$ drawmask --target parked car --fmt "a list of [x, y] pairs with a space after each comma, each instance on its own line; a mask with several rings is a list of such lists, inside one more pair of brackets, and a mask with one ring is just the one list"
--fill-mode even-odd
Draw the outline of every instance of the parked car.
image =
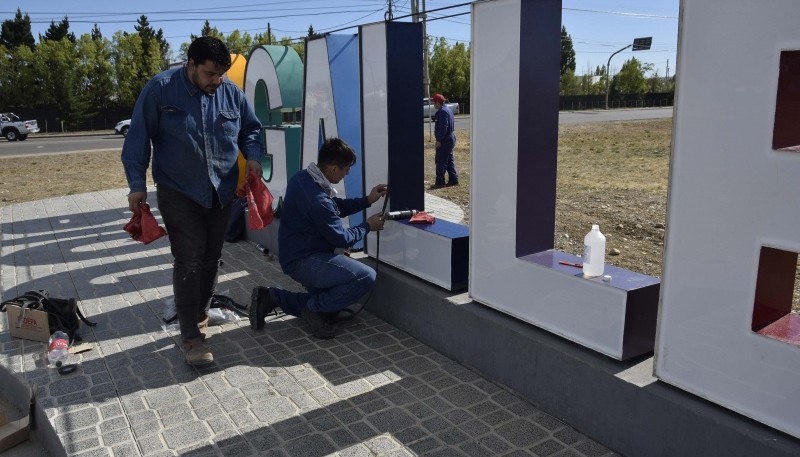
[[[423, 98], [423, 117], [427, 119], [432, 118], [436, 111], [433, 102], [426, 98]], [[450, 102], [445, 101], [445, 105], [449, 107], [454, 114], [459, 114], [460, 105], [456, 102], [448, 103]]]
[[30, 133], [37, 133], [40, 131], [37, 120], [33, 120], [21, 121], [19, 117], [13, 113], [7, 112], [5, 113], [0, 113], [0, 134], [5, 137], [8, 141], [25, 141]]
[[123, 120], [117, 123], [114, 129], [115, 130], [115, 134], [121, 134], [126, 138], [129, 127], [131, 121], [132, 120], [128, 119], [127, 120]]

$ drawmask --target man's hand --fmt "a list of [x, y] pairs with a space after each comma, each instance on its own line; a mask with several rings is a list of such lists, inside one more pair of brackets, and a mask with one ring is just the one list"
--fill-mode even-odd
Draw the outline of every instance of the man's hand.
[[385, 196], [388, 191], [388, 186], [385, 184], [378, 184], [373, 188], [368, 196], [368, 200], [370, 204], [374, 203], [382, 197]]
[[384, 229], [385, 218], [383, 213], [378, 213], [371, 216], [367, 219], [371, 231], [380, 231]]
[[437, 149], [441, 148], [441, 142], [437, 140], [435, 143], [435, 148]]
[[129, 209], [135, 216], [141, 212], [140, 203], [146, 203], [147, 196], [147, 192], [132, 192], [128, 195]]
[[248, 160], [246, 166], [246, 174], [249, 175], [255, 173], [258, 177], [262, 177], [263, 173], [262, 165], [259, 161], [255, 160]]

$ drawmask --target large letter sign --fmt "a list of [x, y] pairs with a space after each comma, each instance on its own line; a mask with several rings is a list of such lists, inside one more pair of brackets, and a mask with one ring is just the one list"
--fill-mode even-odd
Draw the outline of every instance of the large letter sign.
[[770, 1], [769, 6], [747, 0], [705, 1], [682, 1], [675, 117], [665, 248], [664, 278], [655, 360], [655, 373], [660, 379], [800, 438], [800, 318], [790, 310], [800, 242], [798, 199], [800, 192], [800, 155], [797, 151], [798, 122], [788, 122], [789, 132], [780, 132], [800, 104], [798, 97], [798, 66], [792, 64], [800, 47], [800, 3], [793, 0]]
[[262, 162], [264, 167], [264, 178], [277, 202], [283, 194], [289, 178], [300, 169], [300, 125], [283, 123], [283, 113], [291, 113], [302, 107], [302, 76], [303, 66], [295, 49], [285, 46], [257, 46], [251, 50], [247, 63], [244, 84], [244, 91], [264, 127], [264, 141], [266, 148], [266, 155]]
[[607, 266], [606, 270], [614, 279], [605, 283], [602, 278], [586, 279], [572, 267], [560, 266], [559, 261], [579, 262], [580, 258], [553, 250], [555, 212], [561, 12], [560, 0], [499, 0], [473, 4], [472, 69], [471, 81], [472, 137], [470, 276], [469, 284], [470, 294], [475, 300], [615, 358], [625, 359], [653, 350], [658, 294], [658, 279]]
[[[354, 35], [327, 35], [306, 41], [306, 53], [305, 96], [303, 112], [303, 140], [302, 144], [303, 168], [312, 162], [316, 162], [320, 145], [326, 138], [339, 137], [348, 143], [356, 153], [357, 163], [343, 181], [335, 186], [341, 198], [364, 195], [363, 164], [365, 160], [361, 145], [361, 123], [358, 37]], [[357, 213], [348, 217], [344, 225], [357, 225], [365, 220], [363, 213]], [[353, 247], [357, 248], [363, 247], [363, 240]]]

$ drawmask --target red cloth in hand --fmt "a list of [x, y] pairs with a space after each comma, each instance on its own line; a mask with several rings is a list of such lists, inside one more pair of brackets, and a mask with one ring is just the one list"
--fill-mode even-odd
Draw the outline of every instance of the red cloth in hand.
[[238, 196], [247, 198], [249, 218], [248, 225], [251, 230], [260, 230], [272, 223], [273, 219], [273, 208], [272, 210], [273, 197], [261, 177], [251, 173], [247, 177], [245, 182], [237, 193]]
[[414, 224], [433, 224], [435, 221], [435, 217], [423, 211], [420, 211], [409, 219], [409, 223]]
[[166, 230], [159, 226], [151, 212], [149, 204], [143, 203], [139, 204], [141, 210], [139, 214], [134, 214], [129, 222], [124, 226], [124, 230], [129, 233], [134, 240], [147, 244], [167, 234]]

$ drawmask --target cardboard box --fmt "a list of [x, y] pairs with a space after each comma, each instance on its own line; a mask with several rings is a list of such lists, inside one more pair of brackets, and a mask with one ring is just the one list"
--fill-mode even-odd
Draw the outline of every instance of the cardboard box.
[[28, 439], [30, 432], [30, 414], [32, 401], [32, 390], [28, 385], [13, 375], [7, 368], [0, 366], [0, 409], [3, 423], [0, 427], [0, 453]]
[[48, 315], [45, 311], [29, 309], [22, 310], [21, 307], [14, 305], [8, 305], [6, 311], [10, 333], [12, 337], [44, 342], [49, 342], [50, 334]]

